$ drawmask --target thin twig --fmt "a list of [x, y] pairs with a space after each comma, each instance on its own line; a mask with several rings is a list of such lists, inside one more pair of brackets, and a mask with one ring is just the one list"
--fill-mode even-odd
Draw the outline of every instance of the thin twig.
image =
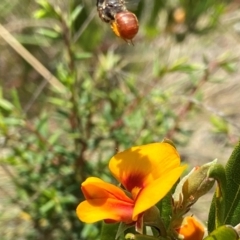
[[33, 105], [43, 90], [46, 86], [48, 82], [46, 80], [44, 81], [38, 86], [37, 90], [33, 93], [31, 98], [28, 102], [24, 108], [24, 112], [27, 113]]
[[81, 28], [80, 27], [77, 33], [76, 33], [73, 39], [73, 43], [76, 43], [79, 38], [88, 26], [94, 17], [96, 13], [96, 11], [97, 10], [93, 9], [86, 20], [85, 21], [82, 25]]
[[213, 114], [221, 118], [225, 121], [239, 130], [240, 130], [240, 125], [236, 124], [237, 123], [233, 121], [222, 112], [217, 110], [218, 109], [216, 109], [205, 104], [204, 104], [196, 99], [190, 98], [189, 101], [200, 107]]

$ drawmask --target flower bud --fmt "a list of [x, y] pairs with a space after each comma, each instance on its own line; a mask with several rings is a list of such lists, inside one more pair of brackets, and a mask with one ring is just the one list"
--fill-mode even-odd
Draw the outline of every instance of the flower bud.
[[205, 194], [213, 187], [214, 183], [214, 179], [208, 177], [208, 173], [210, 168], [214, 166], [216, 164], [217, 160], [215, 160], [211, 162], [203, 165], [199, 167], [194, 167], [191, 172], [180, 181], [176, 188], [175, 192], [173, 196], [175, 213], [179, 212], [179, 210], [183, 214], [185, 214], [190, 208], [199, 198]]
[[239, 224], [234, 227], [234, 228], [240, 238], [240, 222]]
[[178, 235], [178, 239], [189, 240], [202, 240], [204, 235], [204, 229], [203, 225], [199, 222], [193, 217], [192, 216], [188, 216], [183, 219], [180, 226], [175, 228], [175, 232], [176, 231]]

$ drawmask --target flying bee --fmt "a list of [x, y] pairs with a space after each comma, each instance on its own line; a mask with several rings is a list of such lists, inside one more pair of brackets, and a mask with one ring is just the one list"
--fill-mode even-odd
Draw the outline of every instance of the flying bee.
[[132, 43], [132, 39], [134, 38], [138, 31], [139, 27], [138, 20], [135, 14], [129, 11], [128, 10], [125, 5], [125, 1], [123, 0], [97, 0], [97, 8], [99, 15], [100, 18], [105, 22], [110, 24], [113, 31], [117, 36], [122, 38], [123, 39], [128, 43]]

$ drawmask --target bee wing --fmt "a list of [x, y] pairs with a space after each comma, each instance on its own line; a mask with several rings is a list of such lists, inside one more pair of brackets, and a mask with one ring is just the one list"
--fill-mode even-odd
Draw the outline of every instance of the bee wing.
[[140, 0], [125, 0], [125, 4], [128, 10], [129, 10], [133, 11], [137, 9], [139, 4]]

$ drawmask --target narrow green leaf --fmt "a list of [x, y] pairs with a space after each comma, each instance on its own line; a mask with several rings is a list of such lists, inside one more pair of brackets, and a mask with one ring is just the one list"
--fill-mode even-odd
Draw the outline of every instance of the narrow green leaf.
[[227, 122], [223, 119], [219, 117], [215, 116], [212, 116], [211, 119], [211, 123], [212, 123], [214, 127], [214, 131], [221, 133], [228, 133], [229, 129]]
[[169, 71], [172, 72], [180, 71], [181, 72], [193, 72], [197, 70], [199, 70], [203, 67], [196, 65], [187, 63], [187, 59], [183, 58], [179, 58], [181, 59], [177, 59], [169, 68]]
[[47, 203], [40, 207], [39, 211], [43, 214], [50, 210], [51, 209], [55, 206], [55, 201], [53, 200], [48, 201]]
[[157, 206], [160, 212], [161, 218], [163, 220], [166, 230], [169, 227], [172, 214], [172, 192], [171, 190], [157, 205]]
[[[168, 193], [161, 201], [156, 204], [158, 205], [156, 205], [160, 212], [161, 219], [163, 220], [166, 229], [168, 229], [169, 228], [171, 219], [173, 214], [172, 197], [176, 188], [177, 184], [178, 186], [179, 181], [177, 181], [170, 191]], [[168, 142], [170, 144], [169, 140], [165, 138], [163, 142]], [[173, 143], [171, 145], [175, 147]]]
[[118, 229], [119, 225], [118, 223], [114, 224], [107, 224], [103, 222], [102, 225], [101, 235], [100, 239], [103, 240], [114, 240], [117, 234]]
[[13, 88], [11, 91], [12, 102], [15, 107], [15, 108], [19, 110], [19, 112], [23, 112], [20, 99], [18, 94], [18, 90], [17, 92], [16, 88]]
[[45, 9], [42, 9], [35, 11], [33, 15], [33, 16], [35, 19], [39, 19], [44, 18], [47, 14], [46, 10]]
[[14, 107], [10, 102], [4, 99], [0, 99], [0, 109], [7, 111], [12, 111]]
[[71, 18], [71, 22], [73, 23], [81, 12], [83, 8], [83, 6], [81, 5], [80, 5], [76, 6], [76, 7], [72, 12], [70, 18]]
[[74, 55], [75, 59], [82, 60], [83, 59], [87, 59], [92, 57], [92, 53], [88, 52], [79, 52], [81, 53], [76, 52]]
[[63, 106], [66, 108], [64, 109], [69, 109], [71, 106], [72, 108], [71, 103], [72, 102], [66, 102], [66, 100], [58, 98], [53, 97], [49, 97], [48, 100], [48, 102], [60, 107]]
[[235, 63], [228, 62], [224, 64], [223, 63], [222, 68], [228, 73], [232, 73], [236, 72], [236, 68], [237, 70], [236, 65]]
[[238, 224], [240, 221], [240, 163], [240, 141], [237, 146], [235, 148], [232, 154], [225, 167], [227, 184], [226, 191], [226, 205], [225, 224], [230, 224], [234, 226]]
[[17, 34], [15, 35], [18, 41], [23, 44], [30, 45], [48, 46], [49, 46], [49, 38], [48, 40], [45, 36], [39, 35], [38, 36], [31, 34]]
[[216, 203], [215, 205], [216, 200], [216, 196], [214, 194], [212, 201], [208, 215], [207, 227], [208, 231], [209, 232], [210, 232], [214, 231], [216, 224], [216, 206], [215, 208]]
[[49, 29], [45, 28], [41, 28], [36, 31], [37, 33], [47, 37], [49, 38], [56, 39], [60, 37], [60, 34], [54, 30]]
[[55, 144], [61, 135], [61, 133], [62, 132], [58, 131], [54, 133], [50, 136], [49, 135], [48, 142], [53, 145], [54, 144]]
[[1, 121], [2, 119], [1, 124], [9, 126], [23, 126], [25, 123], [24, 119], [17, 118], [13, 118], [10, 117], [1, 119]]
[[239, 238], [237, 233], [234, 229], [233, 227], [225, 225], [226, 226], [222, 226], [213, 231], [208, 237], [204, 238], [204, 240], [238, 240]]
[[51, 11], [53, 8], [51, 4], [46, 0], [37, 0], [36, 2], [44, 9], [48, 11]]
[[209, 213], [208, 222], [208, 231], [211, 232], [216, 228], [219, 227], [224, 224], [225, 209], [226, 191], [226, 178], [225, 171], [224, 167], [220, 164], [215, 164], [209, 169], [208, 176], [210, 178], [214, 178], [217, 182], [217, 187], [211, 206]]

